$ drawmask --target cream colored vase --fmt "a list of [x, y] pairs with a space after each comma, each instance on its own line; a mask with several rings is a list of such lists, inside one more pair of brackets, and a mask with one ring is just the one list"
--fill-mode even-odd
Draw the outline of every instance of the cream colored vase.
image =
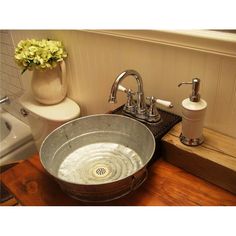
[[67, 92], [66, 73], [66, 68], [65, 63], [63, 60], [62, 62], [58, 64], [56, 68], [45, 70], [47, 71], [35, 70], [33, 72], [31, 86], [34, 98], [39, 102], [43, 104], [48, 105], [56, 104], [63, 100], [65, 97]]

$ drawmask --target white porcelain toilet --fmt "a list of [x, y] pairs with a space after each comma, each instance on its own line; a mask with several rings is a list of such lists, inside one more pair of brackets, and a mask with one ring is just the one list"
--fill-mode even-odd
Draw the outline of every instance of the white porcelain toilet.
[[36, 101], [30, 93], [25, 93], [19, 100], [24, 109], [22, 113], [28, 117], [28, 120], [37, 149], [39, 150], [42, 143], [46, 136], [52, 131], [64, 123], [80, 116], [80, 108], [78, 104], [72, 100], [68, 98], [66, 98], [61, 102], [57, 104], [53, 105], [43, 105]]

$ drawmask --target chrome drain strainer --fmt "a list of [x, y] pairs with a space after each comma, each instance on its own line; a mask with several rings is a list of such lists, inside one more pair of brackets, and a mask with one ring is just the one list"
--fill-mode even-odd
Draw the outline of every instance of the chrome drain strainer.
[[93, 171], [93, 172], [96, 177], [104, 177], [108, 175], [109, 173], [109, 171], [107, 167], [99, 167], [97, 168]]

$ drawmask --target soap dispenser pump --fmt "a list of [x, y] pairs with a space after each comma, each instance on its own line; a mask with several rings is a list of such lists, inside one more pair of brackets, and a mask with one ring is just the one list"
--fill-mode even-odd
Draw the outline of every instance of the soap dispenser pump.
[[186, 84], [188, 85], [192, 85], [192, 94], [190, 94], [189, 98], [184, 99], [182, 102], [182, 131], [180, 135], [180, 141], [184, 144], [190, 146], [196, 146], [202, 144], [204, 140], [203, 133], [202, 135], [205, 113], [206, 113], [207, 105], [206, 101], [200, 98], [199, 90], [200, 88], [200, 79], [196, 78], [195, 78], [190, 82], [183, 82], [178, 85], [178, 87], [179, 87]]

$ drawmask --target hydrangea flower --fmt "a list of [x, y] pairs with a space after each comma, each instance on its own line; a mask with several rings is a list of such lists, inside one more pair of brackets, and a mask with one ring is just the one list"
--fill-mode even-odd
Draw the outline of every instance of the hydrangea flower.
[[48, 40], [44, 39], [40, 40], [32, 39], [25, 39], [27, 40], [22, 40], [20, 41], [15, 49], [15, 60], [18, 65], [23, 68], [22, 74], [23, 73], [27, 70], [31, 70], [36, 69], [43, 70], [55, 68], [57, 65], [57, 63], [63, 60], [67, 57], [67, 54], [61, 41]]

